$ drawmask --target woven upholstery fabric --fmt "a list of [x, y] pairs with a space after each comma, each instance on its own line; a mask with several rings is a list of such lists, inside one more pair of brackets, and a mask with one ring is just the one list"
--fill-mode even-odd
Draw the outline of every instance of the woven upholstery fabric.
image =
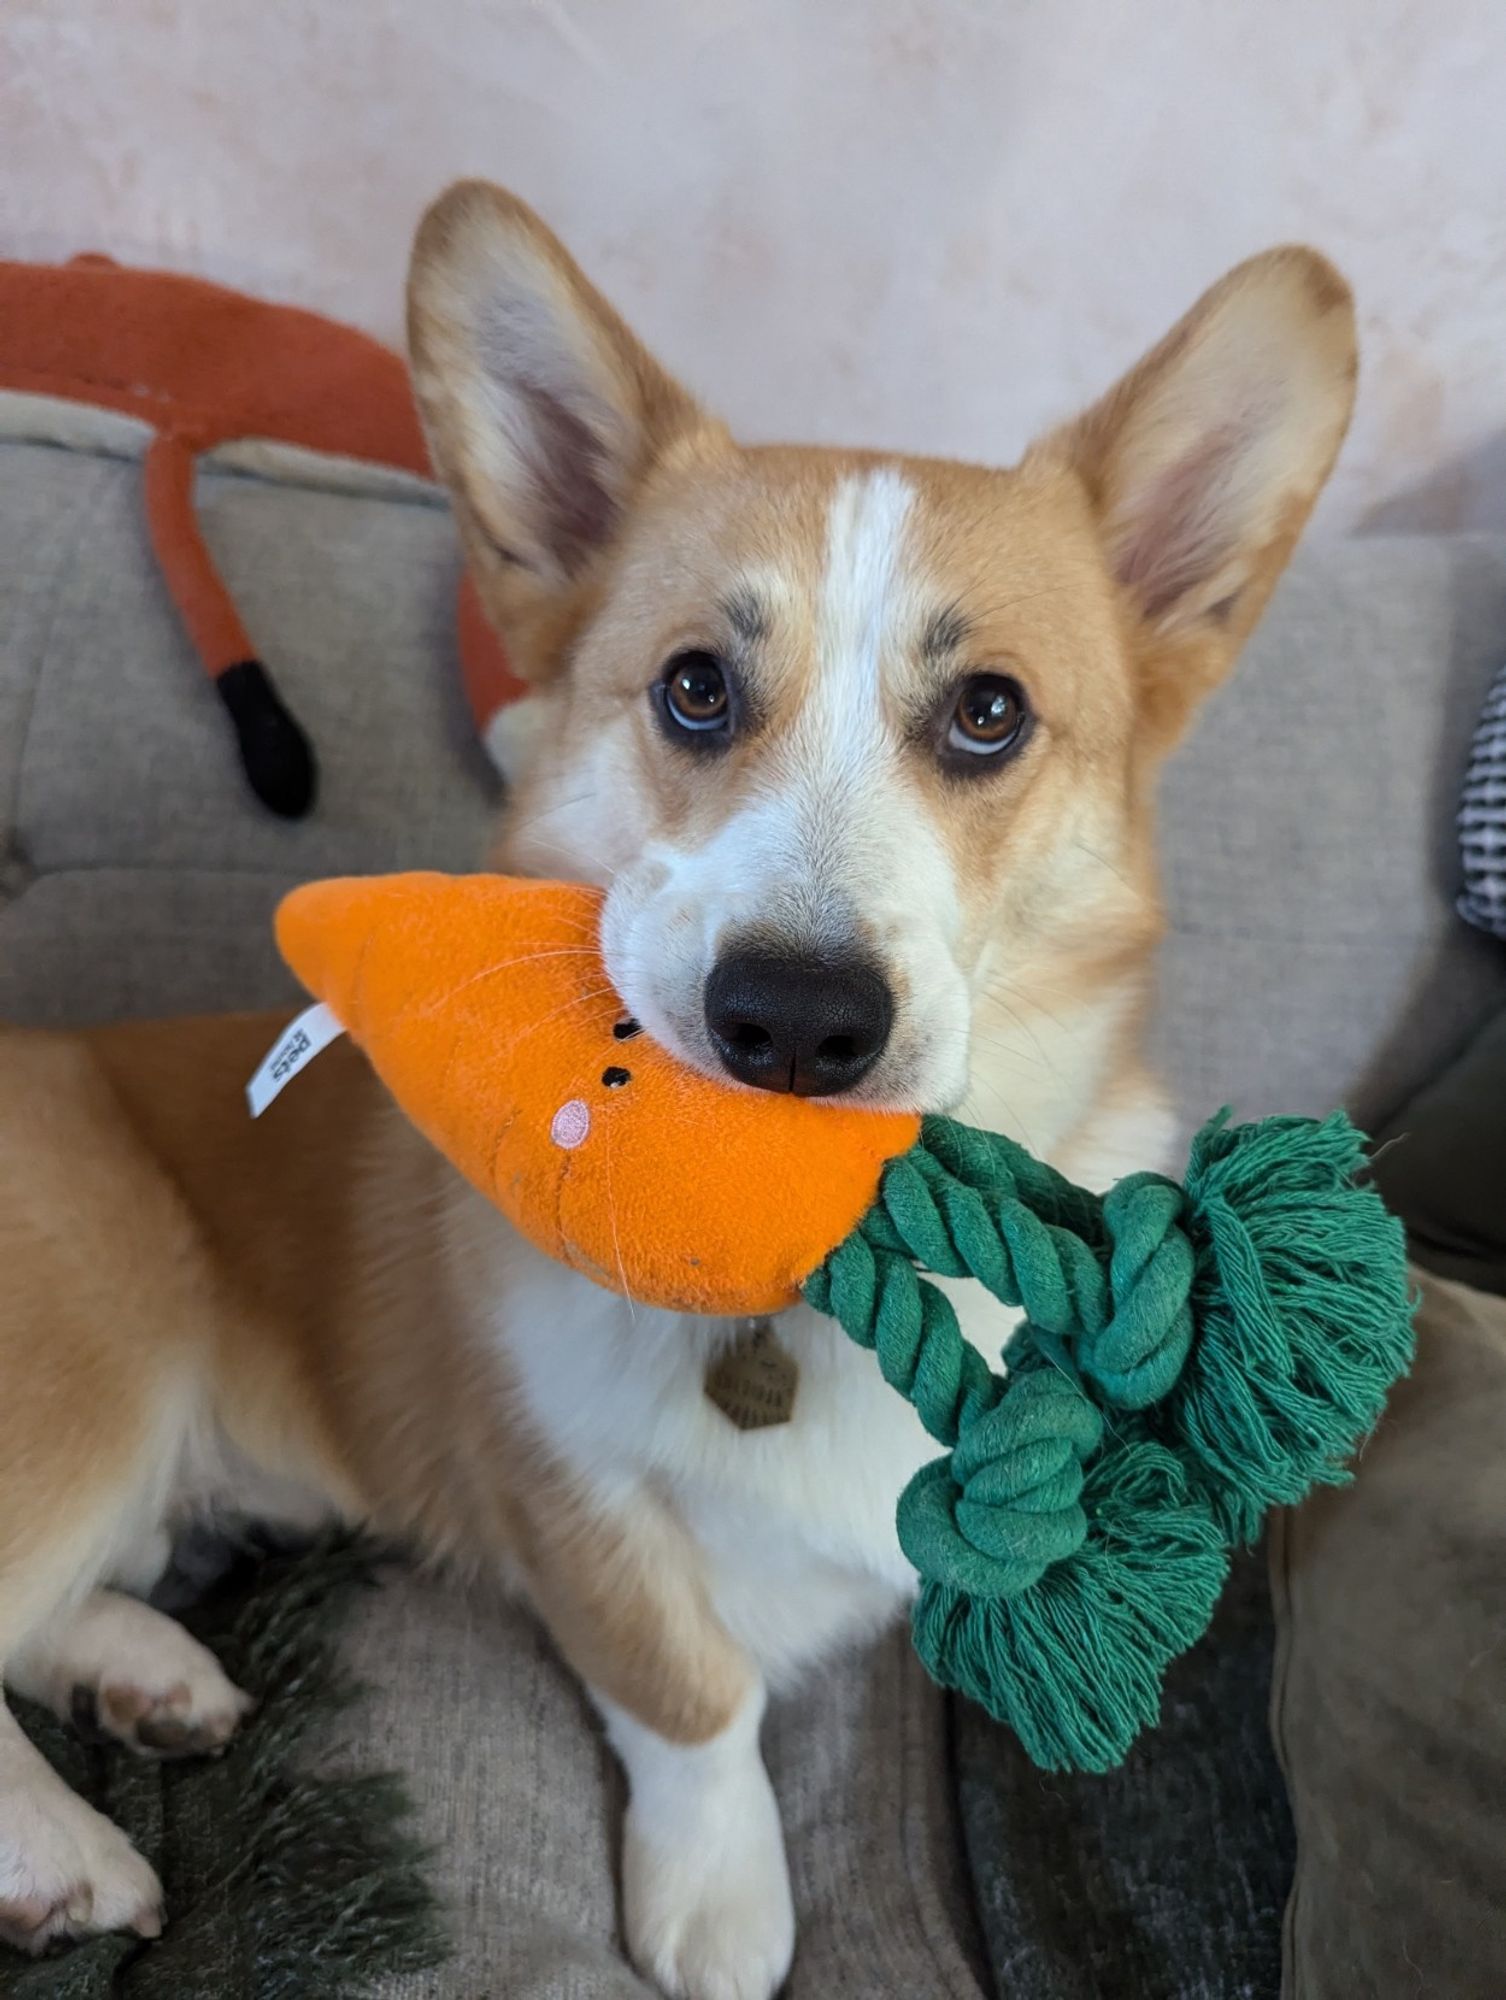
[[1496, 677], [1475, 733], [1459, 811], [1459, 830], [1464, 886], [1459, 899], [1460, 912], [1470, 922], [1506, 941], [1506, 671], [1504, 667]]

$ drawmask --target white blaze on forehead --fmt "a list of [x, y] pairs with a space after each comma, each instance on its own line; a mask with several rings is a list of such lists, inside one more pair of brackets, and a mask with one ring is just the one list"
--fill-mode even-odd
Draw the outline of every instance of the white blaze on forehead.
[[763, 948], [863, 953], [875, 960], [896, 995], [895, 1025], [887, 1049], [861, 1090], [878, 1102], [936, 1106], [955, 1101], [966, 1075], [969, 999], [965, 976], [955, 956], [961, 906], [950, 851], [935, 822], [935, 808], [909, 770], [924, 748], [908, 744], [886, 716], [885, 681], [898, 682], [917, 660], [928, 593], [909, 530], [920, 497], [899, 471], [884, 467], [842, 477], [827, 502], [825, 548], [813, 591], [800, 564], [742, 573], [738, 581], [767, 605], [776, 648], [781, 634], [801, 641], [798, 701], [790, 727], [750, 734], [745, 765], [751, 779], [712, 832], [687, 846], [649, 841], [640, 864], [618, 871], [608, 897], [602, 933], [609, 972], [623, 998], [654, 1035], [708, 1071], [718, 1067], [704, 1024], [704, 981], [721, 953], [756, 927]]
[[885, 644], [901, 615], [908, 586], [903, 561], [906, 525], [914, 498], [913, 488], [896, 470], [885, 468], [841, 479], [828, 507], [826, 558], [817, 606], [815, 679], [806, 716], [819, 726], [827, 755], [837, 751], [841, 763], [866, 757], [882, 727], [881, 676]]

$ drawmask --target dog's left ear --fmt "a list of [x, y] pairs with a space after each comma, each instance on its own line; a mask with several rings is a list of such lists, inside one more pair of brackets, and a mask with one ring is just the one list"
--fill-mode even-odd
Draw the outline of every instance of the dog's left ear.
[[1106, 559], [1128, 603], [1146, 733], [1157, 748], [1170, 748], [1199, 700], [1224, 674], [1262, 611], [1332, 466], [1350, 418], [1356, 373], [1354, 313], [1349, 287], [1329, 263], [1310, 249], [1289, 246], [1255, 257], [1227, 274], [1108, 396], [1041, 448], [1052, 457], [1065, 456], [1087, 488]]

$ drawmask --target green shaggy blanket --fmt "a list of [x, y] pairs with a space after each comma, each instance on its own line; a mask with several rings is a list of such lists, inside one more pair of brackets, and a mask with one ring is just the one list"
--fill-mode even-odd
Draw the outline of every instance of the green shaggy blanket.
[[407, 1829], [408, 1801], [396, 1776], [314, 1774], [299, 1762], [303, 1746], [357, 1690], [335, 1661], [335, 1640], [346, 1605], [374, 1580], [374, 1557], [359, 1547], [340, 1542], [298, 1555], [265, 1556], [183, 1621], [217, 1652], [233, 1680], [258, 1698], [258, 1709], [220, 1759], [156, 1763], [117, 1748], [93, 1746], [30, 1704], [16, 1704], [23, 1726], [69, 1783], [125, 1830], [164, 1880], [168, 1922], [159, 1940], [104, 1936], [35, 1962], [0, 1946], [0, 1994], [19, 2000], [339, 2000], [364, 1993], [378, 1976], [434, 1965], [446, 1955], [435, 1902], [423, 1872], [423, 1852]]

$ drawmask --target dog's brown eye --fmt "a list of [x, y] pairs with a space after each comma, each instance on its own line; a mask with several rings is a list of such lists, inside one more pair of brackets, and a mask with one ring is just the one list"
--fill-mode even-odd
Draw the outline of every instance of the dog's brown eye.
[[945, 743], [947, 753], [955, 758], [985, 759], [1008, 752], [1022, 741], [1029, 715], [1022, 689], [1010, 677], [981, 673], [968, 678], [957, 695], [949, 719]]
[[725, 732], [729, 721], [731, 705], [726, 669], [712, 653], [696, 650], [681, 653], [669, 662], [662, 681], [664, 711], [670, 722], [683, 730], [695, 733]]

